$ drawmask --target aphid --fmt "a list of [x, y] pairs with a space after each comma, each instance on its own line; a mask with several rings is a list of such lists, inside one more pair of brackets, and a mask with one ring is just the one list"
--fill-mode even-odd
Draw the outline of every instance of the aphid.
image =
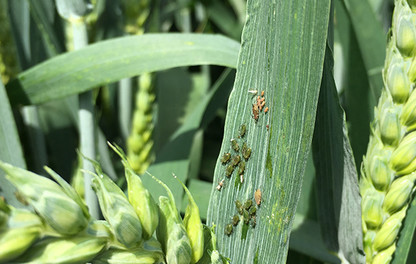
[[239, 164], [239, 175], [243, 175], [244, 174], [245, 166], [245, 162], [243, 161], [242, 160]]
[[249, 90], [248, 92], [252, 94], [252, 95], [256, 95], [258, 91], [256, 90]]
[[254, 229], [256, 225], [256, 218], [255, 215], [252, 219], [251, 225]]
[[[269, 131], [269, 125], [266, 125], [267, 131]], [[266, 108], [268, 111], [268, 108], [266, 107], [265, 111], [266, 113]]]
[[239, 150], [239, 146], [236, 140], [235, 139], [231, 139], [232, 147], [234, 150], [234, 151], [238, 152]]
[[255, 206], [251, 206], [253, 207], [250, 207], [249, 212], [250, 215], [255, 215], [256, 214], [256, 210], [257, 210]]
[[244, 137], [244, 136], [246, 132], [246, 128], [245, 124], [242, 124], [240, 130], [240, 136], [241, 138]]
[[253, 104], [252, 107], [253, 118], [257, 123], [259, 116], [259, 109], [257, 104]]
[[248, 211], [246, 210], [244, 210], [243, 213], [244, 221], [248, 220], [249, 221], [250, 220], [250, 216]]
[[263, 98], [264, 94], [264, 91], [261, 91], [261, 95]]
[[248, 199], [244, 204], [243, 208], [247, 210], [249, 210], [249, 209], [252, 205], [252, 200], [250, 199]]
[[244, 220], [248, 219], [249, 221], [250, 219], [250, 213], [246, 210], [244, 210], [243, 213]]
[[254, 195], [257, 206], [260, 206], [261, 202], [262, 194], [260, 190], [261, 189], [258, 189], [256, 190]]
[[269, 107], [266, 107], [264, 111], [266, 114], [269, 110]]
[[234, 166], [231, 164], [227, 166], [226, 171], [226, 177], [227, 177], [229, 178], [232, 174], [234, 170]]
[[247, 149], [243, 150], [242, 154], [245, 160], [248, 160], [251, 154], [251, 148], [245, 148]]
[[236, 200], [235, 203], [237, 209], [240, 209], [242, 207], [242, 203], [238, 200]]
[[235, 155], [237, 156], [234, 156], [231, 162], [231, 163], [233, 166], [237, 166], [239, 164], [241, 159], [240, 155]]
[[229, 153], [224, 153], [224, 154], [221, 158], [222, 165], [223, 164], [227, 164], [229, 161], [231, 157], [231, 154]]
[[239, 214], [241, 215], [243, 214], [243, 210], [241, 202], [238, 200], [235, 201], [236, 208]]
[[237, 214], [233, 216], [232, 222], [233, 226], [237, 226], [240, 220], [240, 218]]
[[220, 191], [224, 184], [224, 179], [220, 181], [216, 188], [219, 192]]
[[265, 105], [265, 104], [264, 100], [263, 103], [262, 101], [259, 108], [261, 112], [261, 110], [262, 110]]
[[261, 100], [260, 96], [258, 96], [257, 99], [257, 106], [260, 107], [262, 101]]
[[231, 235], [233, 231], [233, 227], [232, 224], [227, 224], [225, 227], [224, 233], [228, 236], [229, 236]]
[[240, 182], [243, 183], [244, 179], [244, 175], [241, 174], [240, 177]]

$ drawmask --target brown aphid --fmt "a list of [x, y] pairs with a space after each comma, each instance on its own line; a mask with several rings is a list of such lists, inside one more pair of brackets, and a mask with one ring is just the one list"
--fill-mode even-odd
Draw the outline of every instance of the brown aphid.
[[216, 188], [219, 192], [222, 188], [224, 184], [224, 179], [220, 181]]
[[255, 192], [254, 196], [257, 206], [260, 206], [261, 202], [262, 194], [260, 190], [261, 189], [257, 189]]
[[260, 107], [262, 101], [261, 100], [260, 96], [258, 96], [257, 99], [257, 106]]
[[257, 123], [259, 116], [259, 109], [257, 104], [253, 104], [252, 107], [253, 118]]
[[[267, 131], [269, 131], [269, 125], [266, 125]], [[268, 108], [267, 109], [268, 111]]]
[[261, 95], [263, 98], [264, 94], [264, 91], [265, 90], [261, 91]]
[[264, 111], [266, 114], [269, 110], [269, 107], [266, 107]]
[[265, 106], [265, 102], [263, 102], [265, 101], [261, 102], [260, 107], [259, 108], [261, 112], [264, 106]]

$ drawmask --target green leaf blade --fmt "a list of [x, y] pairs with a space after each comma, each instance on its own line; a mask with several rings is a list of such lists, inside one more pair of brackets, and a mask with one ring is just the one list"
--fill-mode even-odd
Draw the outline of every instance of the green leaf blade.
[[[218, 246], [221, 254], [230, 258], [232, 263], [285, 263], [290, 234], [312, 137], [318, 95], [321, 78], [327, 29], [329, 18], [330, 1], [313, 1], [297, 2], [289, 1], [263, 2], [249, 1], [247, 7], [248, 19], [243, 32], [242, 47], [237, 68], [236, 82], [229, 100], [224, 137], [220, 155], [227, 152], [237, 154], [231, 147], [230, 139], [238, 137], [240, 125], [245, 124], [247, 128], [247, 135], [239, 141], [239, 145], [245, 142], [253, 151], [247, 163], [241, 188], [234, 186], [237, 172], [228, 180], [225, 176], [225, 168], [218, 158], [208, 212], [208, 223], [217, 225]], [[261, 190], [263, 199], [261, 206], [257, 208], [257, 224], [255, 228], [248, 227], [248, 232], [241, 222], [230, 236], [224, 235], [224, 229], [233, 215], [237, 213], [234, 203], [237, 199], [243, 202], [247, 199], [252, 199], [257, 188]], [[261, 112], [257, 123], [252, 116], [252, 105], [257, 99], [248, 93], [249, 90], [265, 91], [266, 106], [270, 107], [268, 113]], [[216, 184], [225, 178], [225, 185], [221, 191], [216, 190]]]
[[235, 67], [239, 46], [238, 42], [219, 35], [187, 34], [146, 34], [139, 36], [133, 36], [118, 38], [93, 44], [83, 49], [61, 55], [47, 61], [19, 74], [18, 78], [7, 86], [9, 96], [12, 104], [38, 104], [89, 90], [98, 86], [143, 73], [157, 71], [175, 67], [206, 64], [212, 64], [230, 67]]

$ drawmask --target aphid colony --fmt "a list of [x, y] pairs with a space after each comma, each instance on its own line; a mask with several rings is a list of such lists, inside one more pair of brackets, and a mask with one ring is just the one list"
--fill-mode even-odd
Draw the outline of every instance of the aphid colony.
[[[233, 231], [233, 227], [237, 226], [240, 222], [241, 221], [245, 225], [249, 226], [250, 224], [252, 228], [255, 228], [256, 224], [256, 218], [257, 208], [252, 199], [248, 199], [243, 204], [238, 200], [235, 201], [235, 205], [238, 213], [234, 215], [230, 223], [225, 226], [225, 228], [224, 232], [227, 236], [231, 235]], [[255, 193], [255, 199], [257, 206], [260, 206], [261, 202], [261, 191], [258, 189]], [[259, 195], [260, 195], [260, 199], [258, 200]]]
[[[253, 119], [257, 122], [259, 118], [260, 113], [263, 111], [263, 107], [265, 115], [269, 110], [269, 107], [265, 107], [266, 101], [265, 103], [264, 91], [262, 91], [260, 96], [257, 96], [256, 101], [253, 105], [252, 103], [252, 115]], [[252, 95], [257, 95], [257, 90], [250, 90], [249, 93], [254, 94]]]
[[[228, 152], [223, 154], [220, 161], [221, 161], [222, 165], [226, 166], [225, 176], [230, 179], [234, 171], [238, 168], [238, 172], [239, 178], [237, 181], [242, 184], [244, 180], [244, 173], [246, 165], [246, 161], [250, 158], [252, 149], [247, 146], [246, 142], [242, 142], [241, 148], [237, 139], [241, 139], [243, 139], [247, 131], [246, 125], [242, 124], [240, 128], [239, 134], [236, 140], [231, 138], [231, 147], [235, 153], [235, 156]], [[217, 186], [216, 188], [219, 192], [224, 185], [224, 179], [222, 179]], [[241, 152], [241, 157], [240, 155]]]

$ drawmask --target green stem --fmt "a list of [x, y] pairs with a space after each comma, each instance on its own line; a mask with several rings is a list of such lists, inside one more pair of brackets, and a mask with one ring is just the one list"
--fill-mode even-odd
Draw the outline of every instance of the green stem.
[[131, 124], [130, 125], [131, 120], [132, 102], [132, 79], [130, 78], [126, 78], [119, 81], [119, 119], [121, 132], [124, 139], [126, 139], [129, 135]]
[[[78, 113], [79, 119], [80, 147], [81, 152], [86, 158], [95, 159], [96, 155], [95, 132], [94, 111], [92, 91], [88, 91], [79, 95], [79, 109]], [[97, 198], [91, 186], [91, 181], [92, 177], [89, 173], [84, 173], [85, 200], [91, 215], [98, 220], [100, 216], [98, 202]], [[74, 50], [80, 49], [88, 45], [88, 38], [86, 26], [83, 20], [71, 21], [73, 36]], [[94, 170], [93, 164], [84, 158], [83, 163], [83, 170], [93, 172]]]

